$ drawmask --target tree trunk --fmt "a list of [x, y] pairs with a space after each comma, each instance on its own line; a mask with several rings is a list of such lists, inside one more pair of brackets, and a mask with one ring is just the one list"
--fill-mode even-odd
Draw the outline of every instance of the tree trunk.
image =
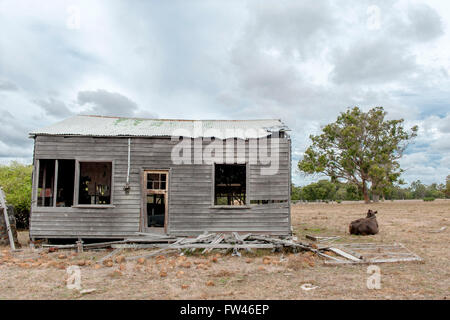
[[366, 187], [366, 182], [364, 179], [362, 182], [362, 190], [364, 198], [364, 202], [367, 204], [370, 203], [370, 199], [368, 194], [367, 185]]
[[373, 202], [379, 202], [379, 195], [375, 193], [373, 193]]

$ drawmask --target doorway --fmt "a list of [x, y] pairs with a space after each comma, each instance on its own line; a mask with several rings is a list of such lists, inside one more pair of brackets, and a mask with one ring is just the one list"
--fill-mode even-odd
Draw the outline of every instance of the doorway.
[[144, 170], [143, 175], [143, 211], [143, 230], [147, 232], [167, 232], [168, 210], [168, 180], [169, 174], [168, 170]]

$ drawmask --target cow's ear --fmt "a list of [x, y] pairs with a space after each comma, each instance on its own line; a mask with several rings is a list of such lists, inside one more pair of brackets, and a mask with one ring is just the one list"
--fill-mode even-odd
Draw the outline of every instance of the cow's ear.
[[375, 214], [377, 214], [377, 211], [372, 212]]

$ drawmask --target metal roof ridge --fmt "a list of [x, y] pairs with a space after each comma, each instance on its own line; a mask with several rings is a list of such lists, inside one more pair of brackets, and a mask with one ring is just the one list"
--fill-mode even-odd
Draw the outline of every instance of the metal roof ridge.
[[171, 118], [173, 119], [165, 118], [151, 118], [129, 117], [114, 116], [94, 115], [87, 115], [79, 114], [65, 119], [69, 119], [75, 117], [85, 117], [115, 119], [119, 119], [142, 120], [165, 121], [192, 121], [190, 122], [199, 121], [230, 121], [228, 122], [237, 121], [280, 121], [281, 123], [281, 119], [274, 118], [256, 119], [179, 119]]

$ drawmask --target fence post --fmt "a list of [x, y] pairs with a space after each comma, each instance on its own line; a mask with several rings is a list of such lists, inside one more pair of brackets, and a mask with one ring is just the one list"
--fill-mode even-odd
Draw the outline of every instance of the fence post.
[[7, 211], [8, 210], [6, 204], [5, 197], [2, 189], [0, 186], [0, 205], [3, 209], [5, 220], [6, 225], [9, 239], [11, 250], [14, 251], [16, 250], [14, 240], [11, 229], [10, 225], [9, 218]]

